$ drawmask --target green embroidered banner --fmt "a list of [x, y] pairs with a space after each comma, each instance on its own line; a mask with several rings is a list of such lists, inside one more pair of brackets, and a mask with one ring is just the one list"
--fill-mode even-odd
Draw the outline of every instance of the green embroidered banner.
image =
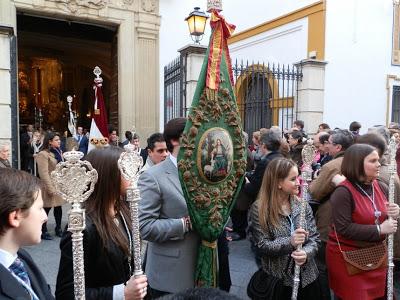
[[184, 132], [181, 141], [181, 147], [178, 159], [179, 175], [186, 200], [193, 227], [200, 234], [202, 241], [199, 251], [195, 277], [197, 286], [217, 287], [217, 254], [216, 250], [217, 240], [223, 231], [244, 177], [246, 166], [246, 146], [243, 138], [241, 122], [232, 86], [233, 80], [228, 49], [226, 40], [234, 27], [226, 22], [217, 12], [213, 10], [211, 18], [211, 24], [213, 31], [202, 68]]

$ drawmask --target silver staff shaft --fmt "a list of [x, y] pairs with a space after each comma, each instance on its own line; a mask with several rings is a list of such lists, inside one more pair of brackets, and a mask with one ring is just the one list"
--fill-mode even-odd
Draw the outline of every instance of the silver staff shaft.
[[[304, 228], [305, 219], [306, 199], [306, 195], [308, 192], [308, 184], [306, 180], [305, 179], [302, 183], [302, 197], [301, 201], [300, 224], [299, 228]], [[294, 279], [292, 293], [292, 300], [296, 300], [298, 295], [298, 291], [300, 284], [300, 272], [301, 266], [297, 264], [295, 264], [294, 275]], [[297, 246], [297, 251], [298, 251], [302, 250], [302, 246], [301, 244]]]
[[[390, 175], [389, 184], [389, 203], [394, 203], [395, 189], [395, 176], [397, 172], [396, 167], [396, 161], [395, 159], [397, 148], [395, 137], [393, 136], [389, 143], [389, 152], [390, 158], [389, 171]], [[393, 258], [393, 248], [394, 234], [389, 234], [388, 239], [388, 256], [387, 291], [387, 300], [393, 300], [393, 271], [394, 267]]]
[[138, 207], [140, 199], [140, 192], [138, 188], [129, 187], [127, 191], [127, 200], [129, 204], [132, 223], [133, 248], [134, 264], [134, 276], [139, 276], [144, 274], [141, 267], [142, 263], [141, 258], [140, 243], [139, 224], [138, 211]]
[[[311, 165], [313, 161], [315, 154], [315, 149], [312, 144], [312, 140], [308, 140], [306, 145], [304, 146], [302, 151], [303, 169], [301, 175], [302, 180], [301, 191], [302, 192], [301, 207], [299, 223], [299, 228], [305, 228], [305, 215], [308, 198], [308, 182], [311, 182], [312, 176], [312, 172]], [[300, 274], [301, 266], [295, 263], [293, 287], [291, 300], [296, 300], [298, 296], [298, 291], [300, 284]], [[297, 246], [297, 251], [303, 250], [301, 244]]]
[[73, 268], [74, 286], [74, 294], [76, 300], [85, 300], [85, 279], [84, 264], [83, 231], [85, 228], [85, 211], [80, 205], [87, 200], [93, 191], [98, 178], [98, 174], [88, 161], [83, 161], [79, 160], [85, 155], [82, 152], [74, 151], [64, 153], [65, 162], [61, 162], [57, 165], [55, 170], [51, 173], [51, 177], [58, 193], [68, 202], [72, 205], [71, 209], [68, 216], [68, 230], [72, 233], [71, 237], [72, 243]]
[[71, 237], [72, 243], [73, 263], [74, 285], [74, 292], [76, 300], [81, 300], [85, 299], [85, 283], [84, 260], [83, 237], [82, 231], [85, 227], [85, 211], [77, 205], [74, 205], [69, 213], [68, 231], [72, 233]]

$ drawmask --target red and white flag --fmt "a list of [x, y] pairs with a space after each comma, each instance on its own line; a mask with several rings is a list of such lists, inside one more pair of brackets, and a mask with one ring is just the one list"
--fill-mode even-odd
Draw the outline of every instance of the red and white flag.
[[100, 76], [101, 74], [101, 70], [97, 65], [92, 72], [97, 76], [94, 80], [94, 84], [93, 88], [95, 92], [95, 98], [94, 109], [92, 115], [92, 121], [90, 131], [89, 143], [88, 148], [88, 152], [97, 147], [103, 147], [108, 145], [108, 129], [107, 114], [104, 101], [102, 90], [102, 84], [103, 80]]

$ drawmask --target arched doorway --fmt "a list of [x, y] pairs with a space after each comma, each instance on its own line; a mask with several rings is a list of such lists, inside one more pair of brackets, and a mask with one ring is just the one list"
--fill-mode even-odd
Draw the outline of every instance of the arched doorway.
[[72, 109], [76, 112], [77, 124], [85, 128], [90, 129], [91, 116], [93, 105], [93, 68], [97, 65], [102, 69], [103, 91], [110, 122], [113, 123], [113, 116], [118, 116], [118, 97], [117, 92], [113, 93], [111, 91], [117, 91], [117, 87], [110, 84], [117, 84], [117, 80], [112, 80], [117, 74], [116, 27], [98, 26], [32, 16], [20, 12], [17, 16], [18, 34], [18, 63], [19, 119], [21, 127], [28, 124], [45, 129], [51, 128], [61, 133], [67, 130], [67, 115], [68, 107], [66, 99], [69, 94], [74, 98]]
[[244, 67], [242, 66], [238, 67], [237, 64], [234, 68], [235, 74], [239, 75], [236, 80], [235, 89], [237, 101], [243, 124], [244, 129], [249, 135], [250, 141], [252, 133], [262, 128], [268, 128], [274, 125], [273, 112], [271, 104], [272, 99], [278, 98], [278, 94], [277, 83], [272, 72], [266, 66], [257, 64]]
[[235, 92], [244, 130], [249, 134], [249, 142], [251, 142], [252, 133], [262, 128], [269, 128], [272, 126], [278, 126], [283, 130], [291, 128], [294, 120], [298, 81], [302, 79], [302, 72], [293, 66], [285, 65], [254, 64], [250, 65], [238, 64], [236, 63], [233, 67], [235, 78]]

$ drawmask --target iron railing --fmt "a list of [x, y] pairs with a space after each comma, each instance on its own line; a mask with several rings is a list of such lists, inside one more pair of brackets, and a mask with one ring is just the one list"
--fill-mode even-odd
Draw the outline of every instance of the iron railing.
[[165, 123], [172, 119], [177, 117], [181, 117], [186, 115], [183, 100], [182, 72], [181, 67], [181, 61], [180, 57], [178, 57], [164, 67], [164, 121]]
[[[269, 128], [272, 126], [279, 126], [283, 131], [292, 127], [293, 123], [297, 116], [298, 94], [298, 82], [302, 80], [302, 70], [293, 65], [272, 64], [241, 62], [236, 61], [232, 67], [235, 85], [234, 87], [238, 106], [241, 116], [244, 129], [249, 135], [250, 140], [253, 132], [257, 131], [261, 128]], [[164, 120], [166, 122], [175, 117], [183, 117], [187, 116], [189, 109], [184, 102], [185, 96], [184, 82], [182, 77], [185, 72], [182, 69], [182, 61], [178, 57], [164, 68]]]
[[248, 133], [250, 138], [253, 132], [257, 131], [261, 128], [269, 128], [272, 126], [278, 126], [283, 130], [291, 128], [296, 117], [297, 108], [298, 82], [302, 80], [302, 74], [301, 70], [292, 65], [273, 64], [241, 62], [236, 61], [233, 65], [233, 70], [235, 86], [235, 92], [239, 110], [241, 114], [244, 130]]

